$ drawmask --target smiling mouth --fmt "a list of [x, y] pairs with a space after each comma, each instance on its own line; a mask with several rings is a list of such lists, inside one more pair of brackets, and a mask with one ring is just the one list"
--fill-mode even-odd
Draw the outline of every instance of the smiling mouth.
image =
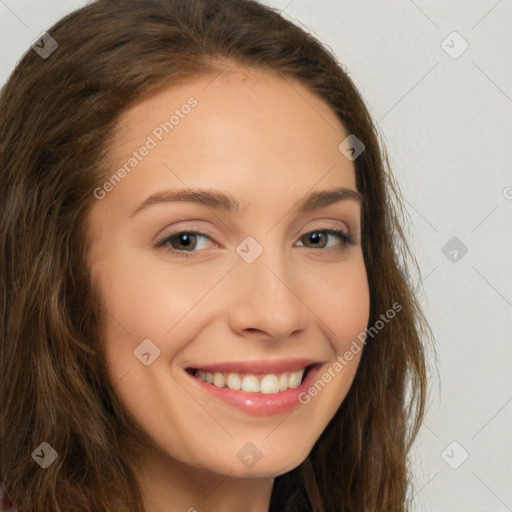
[[193, 368], [186, 369], [187, 373], [200, 380], [215, 387], [251, 393], [268, 394], [275, 394], [299, 387], [313, 366], [311, 365], [296, 371], [275, 372], [266, 374], [262, 373], [230, 372], [211, 372]]

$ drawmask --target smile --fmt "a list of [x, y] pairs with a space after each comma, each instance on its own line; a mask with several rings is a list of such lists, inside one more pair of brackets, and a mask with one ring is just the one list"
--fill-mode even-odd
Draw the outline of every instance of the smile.
[[198, 370], [192, 370], [192, 375], [206, 383], [221, 388], [226, 388], [235, 391], [240, 391], [252, 393], [273, 394], [296, 388], [301, 384], [306, 372], [307, 368], [303, 368], [297, 371], [263, 374], [257, 374], [234, 372], [210, 372]]
[[303, 405], [299, 400], [299, 396], [311, 385], [323, 364], [309, 359], [284, 359], [269, 361], [237, 361], [213, 364], [209, 365], [199, 364], [185, 368], [185, 372], [193, 389], [206, 396], [208, 401], [214, 400], [214, 403], [223, 403], [236, 408], [247, 414], [261, 416], [273, 416], [289, 412]]

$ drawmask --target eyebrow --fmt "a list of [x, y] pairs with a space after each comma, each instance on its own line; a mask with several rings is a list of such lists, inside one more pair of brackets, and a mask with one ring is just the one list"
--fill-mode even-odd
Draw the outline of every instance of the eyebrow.
[[[198, 188], [187, 188], [185, 189], [166, 190], [151, 195], [147, 198], [130, 214], [130, 218], [153, 205], [178, 202], [190, 202], [206, 206], [215, 210], [227, 212], [232, 214], [241, 215], [248, 209], [246, 204], [241, 204], [235, 197], [228, 193], [212, 189]], [[299, 214], [304, 214], [312, 211], [341, 201], [354, 200], [362, 207], [364, 203], [364, 196], [355, 190], [340, 187], [329, 190], [315, 191], [301, 198], [294, 209]]]

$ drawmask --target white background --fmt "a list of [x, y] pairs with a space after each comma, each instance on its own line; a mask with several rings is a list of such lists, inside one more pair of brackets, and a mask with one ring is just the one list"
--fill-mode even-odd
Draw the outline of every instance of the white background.
[[[397, 0], [382, 2], [375, 0], [266, 0], [267, 4], [282, 10], [282, 14], [311, 31], [330, 47], [343, 63], [366, 100], [384, 138], [407, 209], [409, 238], [423, 274], [414, 278], [423, 284], [421, 299], [436, 338], [437, 362], [440, 378], [433, 373], [427, 418], [412, 452], [414, 511], [512, 512], [512, 256], [512, 0], [449, 1]], [[17, 61], [37, 36], [64, 15], [88, 2], [73, 0], [0, 0], [0, 82], [4, 84]], [[441, 250], [455, 236], [469, 249], [453, 263]], [[465, 42], [452, 32], [457, 31], [470, 47], [455, 59], [442, 48], [441, 43], [455, 56]], [[470, 456], [456, 469], [450, 468], [460, 463], [465, 450]]]

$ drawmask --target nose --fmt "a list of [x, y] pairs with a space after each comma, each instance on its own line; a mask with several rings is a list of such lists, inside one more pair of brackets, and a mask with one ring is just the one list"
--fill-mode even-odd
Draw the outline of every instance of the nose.
[[232, 330], [243, 337], [251, 336], [260, 339], [276, 340], [285, 339], [305, 329], [309, 311], [306, 303], [308, 298], [300, 296], [298, 274], [292, 267], [290, 260], [283, 249], [272, 249], [264, 247], [263, 252], [251, 263], [237, 256], [235, 266], [229, 276], [229, 292], [230, 296], [228, 313]]

